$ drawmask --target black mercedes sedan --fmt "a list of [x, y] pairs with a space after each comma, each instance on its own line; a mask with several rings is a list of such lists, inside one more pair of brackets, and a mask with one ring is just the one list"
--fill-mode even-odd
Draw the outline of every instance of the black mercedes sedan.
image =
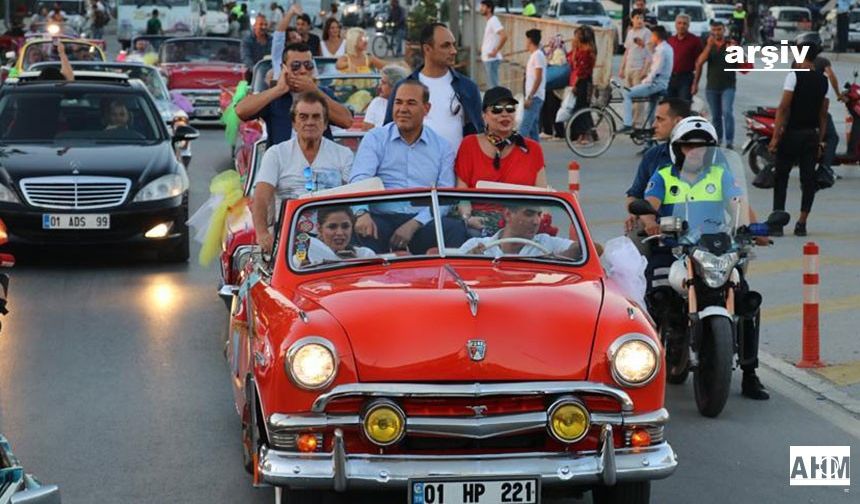
[[33, 81], [0, 87], [0, 219], [5, 226], [10, 244], [47, 245], [119, 244], [155, 250], [161, 260], [183, 262], [189, 257], [189, 235], [187, 226], [189, 181], [186, 171], [174, 154], [172, 143], [196, 138], [198, 134], [194, 127], [178, 127], [171, 137], [152, 99], [140, 82], [95, 82]]

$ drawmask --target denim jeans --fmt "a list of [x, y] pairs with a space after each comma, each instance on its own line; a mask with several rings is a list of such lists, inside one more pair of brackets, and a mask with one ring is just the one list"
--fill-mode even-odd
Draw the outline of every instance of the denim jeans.
[[531, 107], [527, 108], [524, 108], [523, 113], [522, 123], [519, 128], [520, 134], [539, 142], [540, 124], [540, 114], [543, 104], [543, 100], [537, 97], [533, 97]]
[[394, 56], [401, 56], [403, 53], [403, 42], [406, 34], [405, 28], [400, 28], [395, 30], [393, 34], [394, 52]]
[[499, 86], [499, 68], [501, 60], [492, 60], [488, 61], [483, 61], [486, 72], [487, 76], [487, 85], [488, 89]]
[[632, 99], [635, 98], [647, 97], [666, 91], [667, 87], [665, 83], [652, 83], [644, 83], [631, 87], [629, 92], [626, 93], [624, 97], [624, 125], [631, 127], [633, 126], [633, 104]]
[[719, 142], [722, 143], [724, 139], [727, 144], [734, 144], [734, 120], [733, 109], [735, 94], [735, 87], [722, 90], [706, 90], [706, 96], [712, 116], [711, 121], [716, 130]]

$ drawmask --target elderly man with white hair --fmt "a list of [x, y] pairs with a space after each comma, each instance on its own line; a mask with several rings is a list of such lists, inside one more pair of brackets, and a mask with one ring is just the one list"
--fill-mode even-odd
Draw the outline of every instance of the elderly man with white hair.
[[366, 110], [363, 120], [362, 129], [369, 130], [383, 125], [386, 111], [388, 103], [392, 90], [397, 83], [407, 77], [409, 72], [406, 68], [396, 64], [385, 65], [381, 72], [381, 78], [377, 90], [377, 96], [371, 101]]

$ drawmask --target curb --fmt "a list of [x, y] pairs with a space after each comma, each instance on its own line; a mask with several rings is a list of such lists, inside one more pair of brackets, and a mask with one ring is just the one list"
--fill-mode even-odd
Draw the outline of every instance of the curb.
[[766, 352], [759, 351], [759, 361], [767, 368], [822, 397], [854, 416], [860, 417], [860, 400], [853, 398], [826, 380], [817, 376], [810, 372], [797, 368], [784, 360]]

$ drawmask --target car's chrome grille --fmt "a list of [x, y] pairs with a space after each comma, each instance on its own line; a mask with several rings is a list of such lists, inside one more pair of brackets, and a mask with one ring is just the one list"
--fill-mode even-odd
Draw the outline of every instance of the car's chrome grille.
[[32, 206], [53, 209], [83, 210], [115, 207], [121, 205], [127, 198], [131, 185], [131, 181], [125, 178], [86, 176], [58, 176], [52, 177], [27, 178], [20, 181], [21, 190], [28, 204]]

